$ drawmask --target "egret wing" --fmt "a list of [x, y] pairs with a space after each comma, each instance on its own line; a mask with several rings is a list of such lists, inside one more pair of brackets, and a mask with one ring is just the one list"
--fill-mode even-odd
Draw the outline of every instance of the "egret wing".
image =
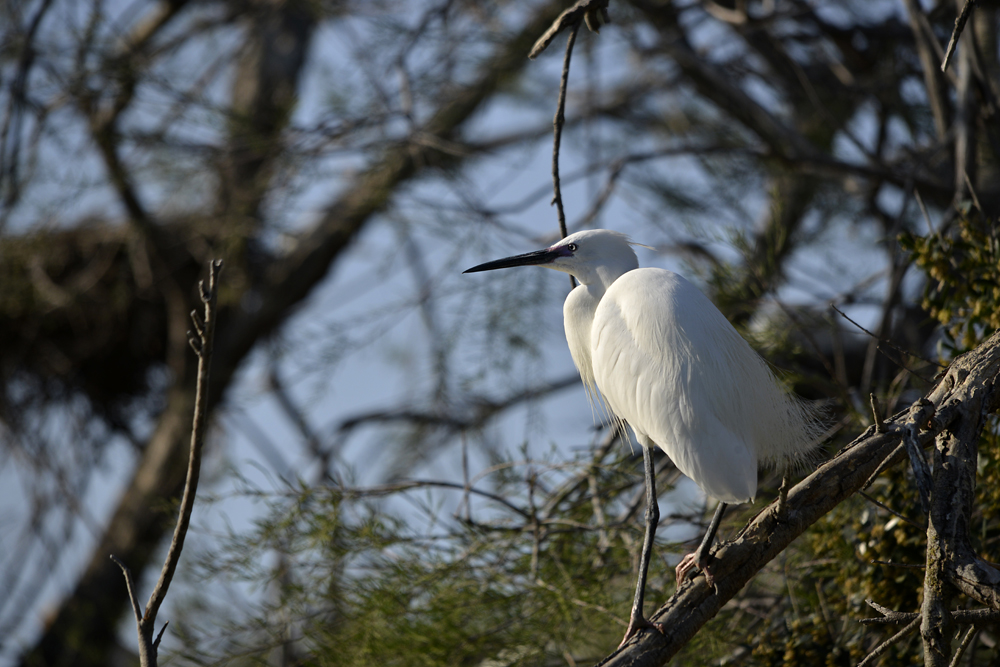
[[764, 364], [720, 312], [698, 289], [679, 275], [660, 269], [647, 268], [627, 272], [610, 286], [596, 310], [591, 332], [592, 362], [596, 384], [610, 408], [639, 434], [648, 437], [665, 451], [681, 471], [695, 481], [708, 494], [725, 502], [746, 502], [757, 493], [757, 459], [752, 430], [735, 428], [753, 418], [754, 372], [748, 376], [746, 364]]

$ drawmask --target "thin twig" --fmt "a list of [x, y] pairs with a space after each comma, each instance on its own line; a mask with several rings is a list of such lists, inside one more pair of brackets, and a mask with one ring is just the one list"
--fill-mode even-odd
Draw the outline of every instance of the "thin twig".
[[135, 593], [134, 582], [130, 569], [116, 556], [113, 554], [109, 556], [121, 569], [125, 578], [129, 597], [137, 623], [141, 621], [142, 617], [142, 612], [139, 605], [137, 597]]
[[949, 664], [949, 667], [957, 667], [959, 662], [965, 651], [968, 647], [976, 633], [980, 630], [974, 626], [970, 626], [967, 631], [962, 641]]
[[925, 525], [921, 525], [889, 507], [863, 490], [858, 493], [866, 499], [892, 514], [900, 519], [923, 532], [927, 529]]
[[875, 564], [888, 566], [895, 567], [915, 569], [925, 569], [926, 566], [922, 564], [914, 564], [896, 563], [889, 561], [885, 561], [872, 559], [869, 564]]
[[981, 213], [985, 213], [981, 205], [972, 183], [970, 179], [967, 171], [963, 169], [963, 174], [965, 182], [969, 189], [969, 192], [975, 206]]
[[573, 6], [562, 12], [539, 39], [535, 43], [528, 55], [529, 59], [534, 59], [544, 51], [556, 36], [560, 32], [567, 27], [572, 26], [577, 29], [581, 21], [585, 22], [591, 31], [597, 33], [601, 24], [610, 22], [607, 9], [610, 0], [579, 0]]
[[[200, 473], [201, 455], [208, 424], [208, 394], [215, 325], [215, 311], [217, 296], [217, 279], [223, 265], [222, 260], [214, 260], [210, 265], [210, 277], [207, 289], [203, 282], [199, 283], [201, 297], [205, 309], [204, 322], [197, 339], [200, 344], [195, 403], [188, 470], [177, 524], [160, 577], [147, 605], [146, 618], [154, 618], [167, 592], [182, 551], [193, 508]], [[195, 316], [192, 321], [200, 323]]]
[[877, 396], [871, 392], [870, 397], [871, 407], [873, 415], [873, 421], [877, 433], [885, 433], [886, 430]]
[[376, 497], [407, 491], [412, 489], [433, 488], [442, 488], [462, 490], [464, 494], [471, 494], [486, 498], [504, 506], [526, 519], [531, 519], [529, 512], [517, 506], [502, 496], [475, 488], [471, 482], [461, 483], [438, 480], [426, 480], [416, 479], [402, 482], [366, 487], [345, 488], [336, 490], [345, 498]]
[[158, 649], [161, 640], [163, 635], [169, 624], [169, 620], [165, 622], [153, 643], [153, 648]]
[[905, 448], [905, 446], [901, 441], [896, 449], [888, 456], [884, 460], [861, 488], [865, 489], [869, 488], [876, 478], [880, 475], [887, 469], [892, 466], [897, 454], [902, 452]]
[[[968, 610], [960, 609], [946, 612], [956, 624], [965, 625], [969, 624], [978, 627], [994, 624], [1000, 617], [1000, 611], [988, 608], [981, 608]], [[863, 618], [858, 621], [864, 625], [880, 625], [909, 622], [922, 616], [917, 612], [903, 612], [892, 610], [877, 603], [867, 598], [866, 603], [881, 614], [881, 617]]]
[[921, 210], [924, 219], [927, 225], [929, 236], [933, 236], [935, 232], [926, 207], [918, 190], [914, 189], [914, 196]]
[[959, 39], [968, 19], [971, 14], [971, 9], [977, 4], [978, 0], [967, 0], [955, 22], [954, 28], [941, 65], [941, 71], [945, 72], [951, 59]]
[[786, 469], [783, 473], [782, 480], [778, 495], [778, 501], [776, 509], [776, 515], [782, 518], [785, 516], [787, 501], [788, 491], [790, 487], [789, 471]]
[[[565, 121], [565, 108], [571, 57], [576, 38], [581, 24], [578, 19], [572, 26], [569, 32], [560, 83], [557, 109], [553, 124], [554, 128], [552, 166], [553, 184], [554, 192], [552, 202], [556, 207], [561, 237], [565, 238], [568, 234], [561, 190], [559, 171], [559, 155], [561, 143], [562, 131]], [[575, 277], [570, 275], [571, 289], [576, 287]]]
[[919, 443], [919, 431], [927, 423], [923, 421], [917, 421], [916, 417], [918, 413], [926, 415], [925, 409], [932, 406], [924, 399], [920, 399], [909, 408], [915, 419], [901, 430], [902, 440], [909, 458], [914, 475], [922, 508], [925, 514], [930, 513], [930, 499], [933, 480], [929, 465], [923, 450]]
[[891, 646], [915, 631], [919, 628], [922, 619], [918, 616], [905, 627], [873, 650], [857, 667], [865, 667], [875, 662], [877, 658], [887, 651]]
[[554, 130], [553, 141], [552, 171], [553, 179], [553, 197], [552, 202], [556, 207], [561, 237], [565, 238], [568, 234], [562, 197], [559, 170], [559, 157], [563, 127], [565, 123], [565, 110], [568, 81], [572, 52], [580, 26], [579, 21], [572, 26], [568, 37], [560, 83], [557, 108], [554, 118], [553, 125]]
[[196, 311], [192, 311], [193, 330], [188, 332], [189, 343], [199, 358], [189, 461], [186, 479], [176, 526], [160, 576], [147, 603], [144, 614], [140, 611], [130, 571], [117, 557], [111, 556], [123, 571], [137, 624], [140, 664], [144, 667], [155, 667], [157, 663], [157, 651], [167, 623], [153, 639], [156, 617], [167, 593], [181, 555], [196, 495], [201, 463], [201, 455], [208, 423], [208, 392], [215, 325], [215, 313], [218, 277], [223, 264], [222, 260], [214, 260], [210, 265], [209, 284], [199, 283], [199, 293], [204, 305], [204, 318], [200, 318]]
[[[890, 347], [900, 354], [912, 357], [920, 360], [930, 365], [936, 366], [940, 368], [947, 368], [946, 364], [938, 363], [920, 356], [909, 351], [904, 350], [891, 342], [880, 338], [874, 333], [864, 327], [847, 315], [835, 305], [831, 302], [830, 306], [849, 322], [860, 330], [878, 341], [880, 345], [884, 344]], [[902, 364], [901, 361], [893, 361], [908, 372], [930, 383], [928, 379], [921, 376], [915, 371]]]

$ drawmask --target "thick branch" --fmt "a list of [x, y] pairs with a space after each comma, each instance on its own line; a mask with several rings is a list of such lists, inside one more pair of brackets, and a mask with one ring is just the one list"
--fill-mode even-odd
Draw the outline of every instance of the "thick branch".
[[863, 488], [885, 459], [892, 457], [898, 463], [905, 455], [900, 440], [900, 431], [913, 425], [933, 427], [920, 433], [921, 444], [925, 444], [955, 420], [996, 410], [1000, 402], [997, 379], [1000, 374], [1000, 335], [999, 331], [973, 351], [956, 359], [949, 372], [928, 396], [929, 406], [918, 404], [886, 421], [886, 433], [879, 434], [873, 426], [789, 492], [787, 503], [787, 516], [779, 522], [773, 504], [755, 517], [732, 542], [724, 545], [715, 554], [715, 590], [710, 589], [701, 576], [684, 585], [651, 619], [666, 625], [667, 633], [645, 632], [605, 660], [602, 665], [658, 666], [663, 664], [679, 651], [739, 590], [798, 536], [844, 500]]
[[998, 409], [995, 380], [984, 388], [967, 380], [976, 370], [957, 365], [952, 366], [932, 395], [933, 399], [961, 406], [951, 427], [937, 438], [935, 449], [934, 478], [927, 534], [928, 538], [921, 632], [924, 642], [925, 665], [948, 665], [953, 627], [947, 608], [950, 598], [959, 591], [994, 609], [1000, 609], [1000, 572], [977, 556], [970, 543], [969, 532], [973, 507], [978, 457], [978, 441], [988, 415]]

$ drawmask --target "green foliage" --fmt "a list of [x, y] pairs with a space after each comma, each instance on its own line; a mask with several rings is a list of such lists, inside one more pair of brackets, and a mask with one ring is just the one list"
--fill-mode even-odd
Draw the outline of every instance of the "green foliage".
[[915, 263], [929, 278], [921, 306], [942, 325], [947, 352], [954, 354], [970, 349], [1000, 327], [1000, 239], [996, 225], [976, 214], [959, 217], [956, 228], [950, 233], [944, 231], [924, 237], [907, 233], [900, 236], [900, 244], [911, 252]]
[[[518, 477], [509, 471], [497, 486], [508, 499], [518, 496], [517, 485], [534, 484], [537, 506], [551, 505], [553, 512], [539, 525], [514, 510], [489, 510], [489, 521], [445, 520], [436, 509], [420, 509], [417, 503], [400, 513], [398, 501], [426, 490], [393, 491], [386, 507], [356, 493], [329, 487], [303, 489], [272, 499], [270, 515], [247, 535], [234, 536], [220, 553], [198, 559], [204, 581], [225, 581], [253, 588], [258, 604], [220, 625], [220, 611], [205, 610], [205, 598], [191, 603], [202, 609], [195, 617], [214, 615], [213, 632], [224, 626], [223, 637], [208, 637], [196, 626], [183, 626], [184, 657], [205, 662], [207, 646], [216, 651], [215, 660], [228, 664], [264, 661], [284, 646], [312, 665], [505, 665], [565, 663], [567, 655], [578, 661], [597, 661], [618, 643], [624, 630], [634, 580], [632, 548], [640, 543], [641, 522], [632, 517], [603, 531], [598, 528], [586, 482], [551, 490], [530, 470]], [[592, 472], [610, 501], [632, 488], [633, 479], [623, 484], [622, 467], [635, 463], [624, 458]], [[666, 598], [654, 580], [648, 589], [652, 599]], [[668, 575], [668, 567], [658, 562], [655, 574]]]

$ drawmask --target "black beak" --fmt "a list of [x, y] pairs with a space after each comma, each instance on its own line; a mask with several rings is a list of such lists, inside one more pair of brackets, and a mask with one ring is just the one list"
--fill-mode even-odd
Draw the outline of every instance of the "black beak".
[[558, 249], [550, 249], [545, 249], [487, 262], [468, 269], [462, 273], [472, 273], [512, 267], [532, 265], [537, 265], [549, 263], [561, 256], [565, 256], [567, 253]]

